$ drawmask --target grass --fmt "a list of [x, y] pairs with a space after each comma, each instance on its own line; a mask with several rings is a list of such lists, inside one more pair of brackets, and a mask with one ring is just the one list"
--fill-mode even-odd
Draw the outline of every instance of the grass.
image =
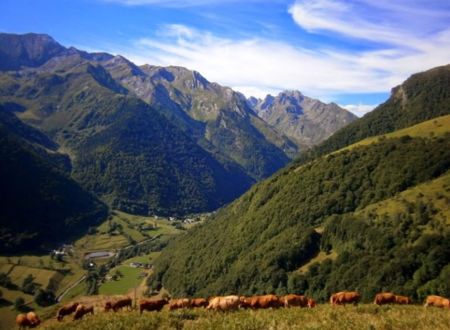
[[59, 278], [56, 276], [58, 272], [50, 270], [38, 268], [32, 268], [27, 266], [15, 265], [12, 269], [9, 274], [12, 282], [20, 287], [27, 276], [31, 274], [34, 278], [33, 282], [38, 283], [42, 288], [46, 289], [51, 278]]
[[110, 274], [114, 274], [118, 270], [124, 275], [117, 280], [111, 280], [106, 282], [100, 286], [99, 291], [100, 294], [105, 294], [109, 295], [116, 294], [125, 294], [131, 289], [139, 285], [142, 279], [139, 275], [145, 271], [143, 269], [130, 267], [125, 265], [122, 265], [111, 269]]
[[393, 215], [398, 213], [407, 212], [408, 204], [414, 204], [419, 201], [426, 205], [431, 205], [436, 212], [433, 216], [436, 220], [440, 219], [446, 225], [450, 224], [450, 171], [436, 179], [413, 187], [402, 192], [392, 198], [370, 205], [355, 214], [375, 214], [379, 217], [385, 214]]
[[123, 264], [128, 264], [132, 262], [150, 263], [160, 255], [160, 252], [152, 252], [148, 254], [147, 255], [139, 256], [128, 259], [123, 262]]
[[341, 307], [332, 307], [328, 305], [320, 305], [314, 309], [304, 309], [298, 308], [271, 310], [241, 310], [226, 313], [203, 310], [190, 310], [171, 312], [164, 310], [159, 313], [150, 311], [140, 316], [137, 311], [130, 312], [108, 313], [100, 312], [96, 315], [87, 317], [80, 321], [74, 322], [70, 321], [59, 324], [52, 322], [43, 325], [45, 329], [86, 329], [90, 330], [103, 329], [194, 329], [303, 329], [402, 329], [420, 329], [429, 330], [448, 329], [450, 325], [450, 311], [436, 308], [430, 308], [426, 309], [421, 306], [386, 306], [380, 307], [372, 305], [365, 305]]
[[121, 265], [110, 270], [109, 275], [113, 275], [118, 269], [124, 276], [116, 281], [112, 280], [106, 282], [100, 286], [99, 291], [100, 294], [114, 295], [118, 295], [125, 294], [140, 284], [144, 278], [140, 276], [143, 273], [149, 274], [149, 270], [145, 270], [141, 268], [134, 268], [129, 266], [130, 262], [152, 263], [152, 261], [160, 255], [160, 252], [152, 252], [146, 255], [134, 257], [126, 260]]
[[[420, 137], [427, 138], [435, 136], [440, 136], [450, 132], [450, 115], [446, 115], [429, 120], [407, 128], [403, 129], [387, 134], [383, 135], [383, 137], [388, 138], [397, 138], [408, 135], [412, 137]], [[346, 150], [350, 150], [356, 147], [361, 146], [367, 145], [378, 142], [382, 136], [377, 136], [373, 137], [367, 138], [337, 151], [335, 152], [340, 152]]]
[[76, 297], [80, 296], [86, 293], [86, 285], [84, 281], [83, 281], [79, 283], [67, 292], [62, 301], [65, 302], [67, 302], [72, 300]]
[[296, 272], [302, 273], [306, 273], [310, 267], [313, 264], [322, 262], [327, 259], [334, 260], [336, 259], [338, 255], [335, 251], [331, 251], [331, 252], [327, 254], [326, 252], [322, 251], [320, 251], [317, 255], [306, 263], [296, 270]]

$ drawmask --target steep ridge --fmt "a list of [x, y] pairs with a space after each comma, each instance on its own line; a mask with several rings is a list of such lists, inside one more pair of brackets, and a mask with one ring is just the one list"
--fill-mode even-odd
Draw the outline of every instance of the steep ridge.
[[[370, 143], [359, 145], [300, 164], [289, 166], [272, 177], [256, 185], [240, 198], [216, 214], [212, 219], [171, 243], [156, 262], [152, 285], [163, 284], [173, 295], [210, 295], [236, 292], [240, 294], [297, 292], [310, 294], [322, 301], [333, 291], [356, 289], [361, 291], [365, 300], [371, 299], [376, 291], [393, 290], [421, 298], [438, 286], [439, 279], [446, 276], [450, 255], [445, 247], [450, 237], [450, 233], [447, 227], [450, 196], [450, 189], [447, 182], [450, 168], [450, 126], [436, 131], [429, 122], [411, 129], [422, 133], [409, 135], [407, 130], [391, 136], [379, 136]], [[409, 191], [420, 193], [402, 207], [394, 210], [382, 210], [379, 203], [398, 200]], [[331, 253], [326, 261], [309, 266], [306, 272], [297, 271], [320, 253]], [[447, 83], [437, 86], [436, 99], [448, 105]], [[443, 191], [429, 193], [422, 188], [440, 181]], [[422, 101], [428, 100], [418, 82], [415, 91], [423, 96]], [[440, 109], [422, 117], [431, 118], [446, 111]], [[439, 293], [450, 295], [450, 286], [441, 286]], [[435, 118], [437, 125], [446, 124], [447, 117]], [[427, 88], [428, 80], [424, 78], [423, 85]], [[359, 210], [374, 210], [380, 210], [364, 213]], [[429, 110], [424, 103], [424, 112]], [[430, 204], [429, 199], [438, 201]], [[411, 256], [406, 255], [412, 249]]]
[[0, 156], [2, 160], [0, 167], [0, 209], [0, 252], [5, 253], [31, 252], [39, 253], [64, 241], [85, 233], [90, 226], [95, 226], [106, 217], [107, 207], [92, 195], [84, 190], [56, 166], [52, 155], [45, 156], [45, 148], [52, 145], [45, 136], [23, 123], [11, 127], [11, 122], [17, 122], [13, 115], [0, 111]]
[[327, 104], [303, 95], [297, 91], [286, 91], [280, 93], [276, 96], [267, 95], [265, 99], [250, 99], [249, 101], [259, 116], [276, 129], [293, 139], [300, 145], [310, 147], [321, 142], [333, 134], [333, 133], [357, 119], [355, 115], [333, 103]]

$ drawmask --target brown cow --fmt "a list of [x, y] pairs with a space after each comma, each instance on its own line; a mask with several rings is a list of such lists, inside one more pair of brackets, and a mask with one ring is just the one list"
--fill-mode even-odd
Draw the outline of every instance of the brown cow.
[[26, 314], [18, 314], [16, 317], [16, 323], [20, 330], [21, 329], [28, 327], [31, 327], [31, 325], [27, 318]]
[[39, 318], [35, 312], [31, 311], [27, 313], [26, 316], [32, 327], [38, 326], [41, 322], [40, 318]]
[[57, 315], [57, 319], [58, 321], [62, 321], [65, 315], [66, 316], [72, 314], [76, 309], [79, 304], [77, 302], [73, 302], [75, 303], [72, 303], [65, 305], [58, 310]]
[[183, 299], [176, 299], [170, 300], [169, 305], [169, 310], [173, 310], [177, 309], [188, 308], [192, 305], [191, 304], [190, 300], [186, 298], [181, 298]]
[[430, 295], [429, 297], [428, 295], [425, 301], [424, 307], [433, 306], [443, 308], [450, 308], [450, 300], [446, 298], [434, 295]]
[[141, 315], [144, 310], [151, 311], [160, 311], [164, 306], [165, 305], [169, 303], [170, 302], [166, 299], [151, 300], [141, 299], [139, 302], [139, 307], [140, 313]]
[[360, 298], [360, 294], [357, 292], [352, 292], [342, 291], [344, 292], [339, 292], [332, 295], [331, 295], [330, 299], [330, 303], [333, 305], [343, 305], [351, 303], [356, 304], [359, 302]]
[[303, 295], [290, 294], [284, 296], [280, 298], [280, 302], [286, 307], [296, 306], [299, 307], [307, 307], [308, 305], [308, 298]]
[[376, 294], [373, 304], [379, 305], [395, 303], [396, 297], [397, 296], [390, 292], [384, 292]]
[[412, 304], [412, 299], [410, 297], [398, 295], [395, 295], [395, 303], [398, 304]]
[[218, 297], [214, 297], [209, 300], [209, 303], [206, 309], [210, 309], [224, 311], [236, 309], [240, 306], [241, 302], [239, 297], [235, 295], [229, 295], [231, 296]]
[[308, 306], [309, 308], [313, 308], [316, 307], [316, 303], [314, 299], [310, 298], [308, 300]]
[[263, 296], [241, 297], [240, 299], [240, 303], [241, 307], [248, 308], [256, 309], [261, 308], [277, 308], [283, 306], [283, 303], [277, 296], [273, 295], [261, 295]]
[[194, 298], [192, 299], [191, 300], [191, 307], [195, 308], [198, 307], [204, 307], [208, 306], [208, 300], [204, 298]]
[[16, 318], [16, 324], [18, 325], [19, 329], [22, 329], [28, 327], [32, 328], [38, 326], [41, 322], [38, 316], [33, 312], [30, 312], [26, 314], [18, 314]]
[[115, 313], [118, 310], [124, 308], [122, 307], [127, 307], [130, 311], [132, 308], [132, 299], [129, 297], [125, 297], [127, 298], [123, 298], [116, 301], [110, 302], [106, 302], [105, 305], [105, 312], [106, 312], [112, 309]]
[[73, 319], [74, 320], [78, 320], [82, 318], [83, 318], [83, 316], [89, 313], [93, 315], [94, 315], [94, 308], [93, 306], [89, 306], [89, 307], [82, 304], [79, 304], [76, 309], [75, 312]]

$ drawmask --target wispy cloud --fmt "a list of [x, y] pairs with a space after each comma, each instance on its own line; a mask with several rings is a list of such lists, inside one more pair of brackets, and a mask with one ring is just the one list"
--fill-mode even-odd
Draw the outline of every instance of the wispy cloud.
[[[366, 40], [373, 42], [420, 49], [425, 37], [431, 34], [448, 29], [448, 24], [450, 17], [450, 6], [442, 1], [408, 1], [400, 0], [395, 2], [382, 0], [378, 1], [368, 0], [353, 1], [331, 0], [298, 0], [288, 9], [297, 25], [310, 32], [334, 34], [339, 34], [343, 36]], [[435, 4], [434, 9], [430, 9], [430, 2]]]

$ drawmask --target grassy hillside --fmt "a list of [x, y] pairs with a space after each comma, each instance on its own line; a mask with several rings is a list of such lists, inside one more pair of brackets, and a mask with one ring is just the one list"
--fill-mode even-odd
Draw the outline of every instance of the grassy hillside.
[[411, 137], [420, 137], [424, 138], [445, 135], [449, 131], [450, 123], [450, 115], [445, 115], [443, 116], [437, 117], [415, 125], [389, 133], [379, 136], [370, 137], [357, 142], [348, 146], [337, 151], [338, 152], [351, 149], [360, 146], [367, 145], [378, 142], [379, 139], [394, 138], [399, 138], [407, 135]]
[[[333, 291], [348, 289], [360, 289], [365, 300], [371, 299], [375, 291], [394, 289], [418, 297], [431, 293], [445, 276], [450, 258], [445, 247], [450, 236], [446, 226], [450, 199], [447, 172], [450, 168], [450, 126], [432, 135], [436, 124], [424, 123], [422, 127], [376, 139], [374, 143], [361, 145], [341, 152], [318, 158], [294, 169], [287, 169], [258, 185], [228, 207], [218, 212], [215, 218], [174, 241], [157, 260], [153, 284], [161, 283], [176, 295], [207, 295], [233, 293], [248, 294], [268, 292], [306, 292], [323, 301]], [[295, 271], [321, 253], [337, 252], [337, 257], [318, 263], [304, 274]], [[391, 208], [399, 211], [382, 211], [391, 200], [403, 199], [402, 191], [406, 197], [416, 193], [404, 208]], [[448, 288], [440, 285], [440, 294], [450, 295]], [[440, 189], [427, 189], [440, 184], [442, 189], [439, 193], [432, 192]], [[440, 126], [447, 118], [440, 118], [435, 120]], [[403, 134], [420, 131], [415, 137]], [[383, 213], [375, 216], [374, 208]], [[426, 272], [430, 267], [434, 267], [432, 272]], [[373, 268], [373, 273], [366, 273]]]
[[208, 329], [290, 329], [327, 329], [331, 330], [338, 329], [407, 329], [430, 330], [445, 329], [450, 326], [447, 310], [433, 308], [425, 309], [421, 306], [387, 306], [381, 307], [370, 305], [365, 305], [335, 308], [320, 305], [314, 309], [304, 309], [298, 308], [271, 310], [241, 310], [234, 312], [220, 313], [203, 310], [151, 313], [147, 313], [141, 316], [136, 312], [105, 313], [101, 312], [97, 315], [87, 317], [83, 320], [75, 322], [69, 321], [63, 323], [51, 322], [44, 324], [44, 329], [81, 329], [92, 330], [108, 328], [112, 325], [116, 329]]

